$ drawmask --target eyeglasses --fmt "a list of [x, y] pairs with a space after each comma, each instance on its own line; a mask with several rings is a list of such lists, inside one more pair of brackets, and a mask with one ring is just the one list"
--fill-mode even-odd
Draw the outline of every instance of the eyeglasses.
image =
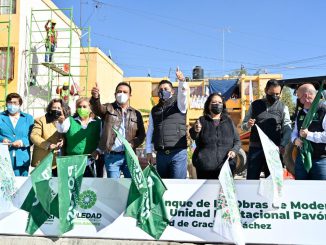
[[88, 108], [88, 106], [86, 105], [81, 105], [77, 106], [77, 108]]

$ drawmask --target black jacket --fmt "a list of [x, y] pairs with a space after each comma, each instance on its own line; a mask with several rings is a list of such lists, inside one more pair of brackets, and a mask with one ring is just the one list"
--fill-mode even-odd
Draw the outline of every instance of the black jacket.
[[[284, 118], [284, 109], [285, 105], [281, 101], [277, 101], [273, 104], [267, 107], [267, 103], [266, 99], [260, 99], [255, 101], [251, 105], [252, 109], [252, 113], [251, 118], [256, 119], [256, 123], [269, 138], [278, 146], [280, 146], [282, 135], [282, 122]], [[252, 127], [250, 137], [250, 143], [254, 143], [253, 142], [261, 144], [259, 135], [256, 127]]]
[[[241, 147], [241, 144], [238, 132], [232, 120], [226, 113], [222, 113], [220, 122], [218, 126], [215, 126], [213, 119], [209, 116], [203, 116], [199, 118], [202, 128], [200, 132], [196, 133], [194, 130], [194, 126], [189, 130], [191, 138], [195, 140], [196, 144], [196, 148], [192, 157], [193, 165], [198, 169], [205, 171], [216, 170], [220, 169], [227, 158], [228, 152], [232, 150], [236, 153], [238, 153]], [[235, 159], [230, 160], [230, 165], [235, 164]]]
[[186, 130], [186, 113], [181, 113], [177, 105], [177, 101], [175, 96], [173, 96], [164, 103], [161, 100], [157, 105], [153, 107], [151, 113], [153, 120], [153, 124], [154, 128], [152, 140], [156, 151], [164, 149], [187, 149]]

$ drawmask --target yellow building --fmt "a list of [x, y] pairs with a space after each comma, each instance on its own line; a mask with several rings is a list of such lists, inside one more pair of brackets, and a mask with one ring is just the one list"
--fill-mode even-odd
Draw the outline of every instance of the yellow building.
[[[13, 0], [12, 5], [12, 11], [9, 11], [8, 3], [5, 1], [6, 5], [0, 3], [0, 96], [0, 106], [3, 105], [5, 90], [6, 81], [5, 76], [6, 76], [7, 52], [8, 46], [10, 51], [9, 72], [7, 91], [7, 93], [13, 92], [17, 92], [18, 70], [19, 58], [18, 60], [19, 50], [19, 39], [20, 25], [18, 24], [20, 21], [20, 1], [18, 0], [17, 2]], [[8, 45], [8, 36], [10, 39], [10, 44]], [[10, 26], [10, 32], [8, 31]]]
[[92, 46], [89, 50], [88, 78], [88, 84], [85, 83], [85, 79], [82, 77], [87, 73], [86, 69], [85, 64], [87, 57], [87, 49], [80, 49], [81, 65], [81, 79], [80, 83], [81, 89], [86, 91], [86, 96], [89, 97], [91, 96], [91, 90], [93, 86], [94, 88], [96, 81], [99, 87], [101, 96], [101, 103], [113, 102], [115, 99], [114, 93], [117, 84], [123, 80], [123, 73], [122, 69], [117, 66], [111, 59], [98, 48]]
[[155, 105], [158, 101], [158, 92], [157, 90], [158, 84], [161, 80], [165, 79], [166, 80], [170, 80], [166, 77], [159, 78], [147, 77], [124, 77], [123, 81], [128, 83], [131, 85], [132, 89], [132, 95], [130, 99], [130, 105], [135, 108], [142, 111], [145, 115], [144, 111], [150, 111], [153, 106], [153, 102]]

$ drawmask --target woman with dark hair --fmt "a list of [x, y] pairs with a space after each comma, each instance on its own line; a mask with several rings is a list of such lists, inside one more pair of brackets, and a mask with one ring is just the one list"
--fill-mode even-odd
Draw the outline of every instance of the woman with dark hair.
[[[63, 141], [62, 136], [57, 130], [55, 125], [55, 121], [61, 117], [68, 116], [70, 112], [68, 106], [64, 103], [62, 99], [54, 99], [49, 102], [46, 110], [46, 114], [36, 119], [31, 135], [31, 140], [34, 144], [32, 159], [32, 166], [36, 167], [44, 157], [52, 151], [56, 154], [60, 151], [63, 145]], [[56, 176], [56, 163], [54, 158], [52, 166], [54, 176]]]
[[[92, 154], [96, 149], [98, 145], [100, 137], [101, 129], [101, 120], [95, 116], [92, 112], [90, 107], [90, 103], [88, 98], [79, 98], [76, 102], [76, 112], [73, 117], [60, 118], [56, 126], [58, 131], [65, 134], [66, 146], [66, 155], [73, 155]], [[86, 169], [83, 177], [92, 177], [96, 174], [93, 169], [88, 165]], [[103, 170], [103, 164], [102, 167]]]
[[29, 168], [30, 162], [30, 148], [31, 144], [30, 139], [30, 134], [33, 126], [34, 120], [32, 116], [28, 114], [21, 111], [21, 106], [23, 102], [21, 96], [16, 93], [9, 93], [6, 98], [6, 110], [0, 114], [0, 143], [8, 145], [12, 164], [15, 176], [27, 176]]
[[234, 172], [236, 165], [235, 158], [240, 149], [241, 144], [237, 130], [233, 122], [227, 113], [224, 101], [220, 93], [212, 93], [207, 99], [204, 106], [203, 116], [199, 118], [190, 130], [190, 137], [196, 141], [196, 147], [192, 159], [193, 164], [196, 168], [198, 179], [218, 179], [219, 174], [224, 162], [228, 157], [232, 172]]

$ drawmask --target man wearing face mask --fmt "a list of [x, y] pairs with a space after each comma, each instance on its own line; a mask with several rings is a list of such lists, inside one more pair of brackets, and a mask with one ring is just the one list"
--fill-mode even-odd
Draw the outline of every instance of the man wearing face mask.
[[290, 139], [291, 133], [291, 122], [288, 107], [279, 101], [282, 88], [278, 81], [274, 79], [272, 79], [267, 82], [265, 89], [265, 98], [256, 100], [251, 104], [247, 113], [242, 123], [241, 128], [244, 130], [251, 130], [249, 146], [247, 179], [260, 179], [260, 174], [262, 170], [267, 178], [270, 174], [269, 169], [268, 169], [264, 153], [256, 127], [252, 127], [256, 124], [260, 127], [265, 134], [279, 147], [281, 154], [284, 154], [284, 149]]
[[31, 147], [30, 135], [33, 127], [34, 121], [33, 117], [30, 115], [21, 111], [22, 99], [20, 95], [16, 93], [10, 93], [6, 98], [6, 104], [7, 110], [0, 114], [0, 141], [4, 144], [8, 145], [12, 163], [13, 168], [15, 176], [27, 176], [29, 168], [30, 162], [30, 145]]
[[145, 131], [142, 116], [140, 112], [129, 106], [129, 99], [131, 95], [131, 88], [129, 84], [121, 81], [116, 87], [115, 94], [116, 101], [113, 103], [107, 103], [102, 105], [100, 101], [100, 92], [97, 84], [92, 90], [92, 96], [90, 103], [94, 113], [102, 119], [103, 125], [102, 133], [97, 151], [97, 155], [93, 155], [96, 159], [100, 153], [106, 154], [104, 156], [105, 165], [107, 172], [107, 176], [110, 178], [120, 178], [120, 171], [123, 171], [124, 177], [129, 178], [131, 177], [125, 157], [124, 148], [122, 144], [112, 129], [112, 126], [121, 133], [127, 140], [130, 143], [134, 150], [143, 143], [145, 136]]
[[152, 142], [157, 153], [156, 158], [157, 170], [161, 177], [164, 178], [185, 179], [187, 175], [187, 150], [186, 127], [187, 94], [188, 90], [188, 85], [181, 71], [177, 69], [176, 74], [178, 81], [179, 79], [178, 95], [175, 96], [173, 87], [171, 82], [167, 80], [163, 80], [159, 83], [158, 94], [160, 98], [159, 103], [155, 106], [152, 109], [149, 120], [149, 124], [146, 139], [146, 147], [147, 159], [150, 163], [152, 160]]
[[293, 131], [291, 135], [291, 140], [295, 146], [297, 146], [299, 150], [301, 150], [303, 143], [300, 137], [304, 138], [311, 142], [311, 145], [313, 149], [312, 154], [312, 165], [311, 169], [307, 172], [302, 161], [301, 154], [297, 154], [297, 157], [295, 165], [295, 180], [326, 180], [326, 116], [326, 106], [321, 100], [319, 103], [318, 108], [312, 121], [309, 127], [305, 129], [301, 127], [303, 123], [305, 117], [310, 108], [313, 101], [317, 93], [315, 87], [311, 84], [303, 84], [298, 88], [297, 92], [298, 102], [302, 105], [302, 109], [298, 113]]

